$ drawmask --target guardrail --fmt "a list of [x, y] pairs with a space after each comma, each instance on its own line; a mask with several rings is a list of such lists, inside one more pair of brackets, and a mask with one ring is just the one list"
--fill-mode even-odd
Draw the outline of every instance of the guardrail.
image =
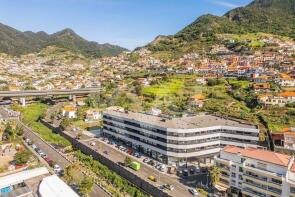
[[33, 96], [37, 96], [56, 95], [73, 95], [95, 93], [101, 91], [101, 88], [85, 88], [83, 89], [76, 89], [58, 90], [34, 90], [16, 91], [0, 91], [0, 97], [18, 97]]

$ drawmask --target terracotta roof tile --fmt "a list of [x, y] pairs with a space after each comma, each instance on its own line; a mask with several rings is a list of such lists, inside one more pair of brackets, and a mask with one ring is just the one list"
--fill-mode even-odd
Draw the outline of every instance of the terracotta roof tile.
[[229, 145], [225, 147], [224, 147], [223, 151], [229, 153], [237, 154], [243, 151], [245, 149], [234, 146]]
[[282, 166], [288, 166], [289, 162], [290, 162], [291, 156], [278, 153], [270, 151], [260, 149], [249, 147], [245, 148], [245, 149], [234, 146], [227, 146], [222, 150], [228, 153], [237, 154], [239, 153], [244, 157], [250, 158], [266, 162]]
[[290, 96], [295, 97], [295, 92], [282, 92], [284, 93], [280, 93], [279, 96], [286, 97], [292, 97]]
[[246, 148], [242, 153], [242, 156], [258, 160], [274, 164], [282, 166], [288, 166], [291, 156], [278, 153], [265, 150], [255, 149], [250, 149]]

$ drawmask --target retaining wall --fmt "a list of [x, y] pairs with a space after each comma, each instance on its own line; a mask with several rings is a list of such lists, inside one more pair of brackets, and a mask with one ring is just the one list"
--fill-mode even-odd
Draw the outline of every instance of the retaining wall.
[[135, 174], [129, 171], [124, 167], [116, 163], [97, 152], [86, 145], [73, 138], [66, 133], [62, 132], [60, 134], [70, 141], [74, 147], [78, 149], [82, 152], [87, 155], [90, 155], [104, 165], [105, 165], [110, 169], [117, 173], [119, 175], [126, 179], [133, 184], [145, 191], [149, 194], [156, 197], [171, 197], [171, 196], [150, 183], [146, 180], [144, 180]]

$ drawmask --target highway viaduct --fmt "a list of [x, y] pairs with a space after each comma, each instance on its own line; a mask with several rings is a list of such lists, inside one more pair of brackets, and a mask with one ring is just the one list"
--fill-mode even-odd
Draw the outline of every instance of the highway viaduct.
[[22, 105], [25, 106], [26, 104], [26, 97], [33, 97], [48, 96], [67, 95], [71, 98], [74, 99], [76, 95], [85, 95], [92, 94], [100, 92], [101, 88], [83, 88], [79, 89], [72, 89], [52, 90], [31, 90], [11, 91], [0, 91], [0, 98], [8, 97], [9, 98], [19, 98]]

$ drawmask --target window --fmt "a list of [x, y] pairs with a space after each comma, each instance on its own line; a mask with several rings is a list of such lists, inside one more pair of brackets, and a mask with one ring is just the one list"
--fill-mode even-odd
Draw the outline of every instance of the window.
[[267, 165], [263, 163], [258, 162], [257, 164], [257, 168], [265, 170], [266, 168], [267, 170]]
[[271, 181], [273, 183], [281, 185], [283, 183], [281, 182], [283, 181], [272, 178]]
[[243, 179], [242, 175], [240, 175], [238, 176], [239, 180], [243, 180]]
[[236, 173], [233, 173], [232, 171], [231, 176], [231, 177], [235, 178], [236, 177]]

